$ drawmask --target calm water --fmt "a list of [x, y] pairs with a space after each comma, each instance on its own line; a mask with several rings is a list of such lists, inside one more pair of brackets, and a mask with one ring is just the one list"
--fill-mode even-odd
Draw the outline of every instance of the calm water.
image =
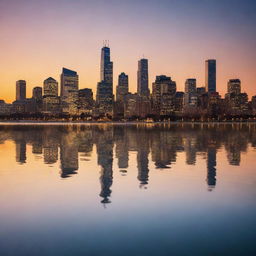
[[97, 126], [83, 125], [50, 125], [46, 126], [18, 125], [0, 126], [0, 255], [55, 255], [108, 255], [112, 256], [121, 255], [149, 256], [154, 255], [256, 255], [256, 125], [157, 125], [122, 126], [102, 125]]

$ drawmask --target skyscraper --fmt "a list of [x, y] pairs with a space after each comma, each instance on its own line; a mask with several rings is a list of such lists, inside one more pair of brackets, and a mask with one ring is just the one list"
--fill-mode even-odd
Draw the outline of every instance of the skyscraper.
[[230, 79], [228, 82], [228, 93], [231, 94], [231, 93], [236, 94], [236, 95], [241, 93], [241, 83], [240, 79]]
[[128, 75], [127, 75], [123, 72], [119, 75], [118, 80], [118, 84], [116, 90], [116, 100], [118, 101], [122, 101], [122, 102], [124, 101], [124, 97], [128, 94], [129, 89], [128, 84]]
[[42, 111], [43, 100], [42, 91], [42, 87], [34, 87], [32, 93], [32, 99], [30, 101], [30, 105], [33, 105], [31, 106], [34, 111], [34, 112], [38, 113]]
[[60, 110], [60, 100], [58, 96], [58, 82], [54, 79], [51, 77], [50, 77], [45, 80], [44, 79], [43, 93], [44, 91], [43, 102], [43, 108], [44, 112], [53, 114], [54, 113], [58, 113]]
[[216, 92], [216, 60], [212, 59], [208, 59], [210, 60], [206, 60], [205, 65], [205, 83], [206, 91], [211, 93], [212, 92]]
[[113, 62], [111, 62], [110, 57], [110, 48], [106, 46], [104, 46], [101, 50], [101, 64], [100, 77], [101, 81], [104, 81], [109, 84], [109, 86], [113, 87]]
[[77, 114], [78, 100], [78, 77], [77, 72], [64, 68], [63, 68], [61, 76], [61, 98], [62, 112], [69, 114], [73, 114], [71, 115]]
[[197, 106], [197, 92], [196, 83], [196, 79], [192, 78], [188, 79], [187, 79], [185, 83], [185, 87], [184, 104], [186, 106]]
[[32, 95], [33, 93], [33, 98], [37, 100], [42, 100], [42, 87], [34, 87], [33, 90]]
[[110, 48], [106, 46], [104, 46], [101, 50], [101, 62], [100, 75], [101, 83], [100, 81], [97, 85], [97, 89], [96, 102], [97, 103], [100, 114], [107, 114], [112, 115], [113, 109], [113, 62], [111, 62], [110, 57]]
[[156, 80], [152, 84], [152, 92], [153, 106], [153, 110], [154, 114], [165, 114], [170, 113], [173, 109], [174, 102], [174, 98], [176, 91], [176, 82], [171, 79], [172, 78], [164, 75], [160, 75], [162, 76], [156, 76]]
[[16, 100], [25, 100], [26, 98], [26, 81], [24, 80], [18, 80], [16, 83]]
[[50, 77], [45, 80], [44, 81], [44, 86], [43, 88], [44, 92], [44, 96], [58, 96], [58, 82], [54, 79], [51, 77]]
[[91, 111], [93, 107], [94, 102], [93, 101], [93, 94], [92, 89], [86, 88], [82, 89], [80, 89], [78, 94], [79, 96], [79, 109], [80, 113], [87, 113]]
[[192, 78], [188, 79], [187, 79], [185, 83], [185, 93], [196, 93], [196, 79]]
[[149, 93], [148, 82], [148, 60], [143, 58], [144, 59], [139, 60], [138, 63], [137, 80], [137, 92], [139, 96], [149, 96], [150, 92]]

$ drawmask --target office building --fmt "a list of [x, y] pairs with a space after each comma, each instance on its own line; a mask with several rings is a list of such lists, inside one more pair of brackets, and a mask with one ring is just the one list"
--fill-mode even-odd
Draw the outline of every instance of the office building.
[[62, 112], [66, 114], [75, 115], [77, 114], [78, 108], [78, 77], [77, 72], [64, 68], [63, 68], [61, 76], [61, 104]]
[[126, 74], [122, 72], [119, 76], [118, 79], [118, 84], [116, 88], [116, 100], [119, 101], [123, 102], [124, 101], [124, 97], [128, 94], [129, 89], [128, 80], [128, 75], [126, 75]]
[[104, 46], [101, 50], [101, 60], [100, 77], [101, 81], [97, 84], [97, 88], [96, 101], [98, 109], [100, 114], [105, 115], [113, 115], [113, 97], [114, 99], [113, 92], [113, 62], [111, 62], [110, 55], [110, 48], [106, 46]]
[[236, 95], [241, 93], [241, 81], [238, 79], [230, 79], [228, 82], [228, 86], [227, 86], [228, 92], [229, 94], [233, 93], [231, 94], [236, 94]]
[[43, 93], [44, 91], [43, 100], [43, 109], [44, 113], [53, 114], [59, 113], [61, 109], [60, 108], [60, 99], [58, 96], [58, 82], [54, 79], [51, 77], [50, 77], [45, 80], [44, 79]]
[[78, 92], [79, 102], [78, 106], [79, 110], [79, 113], [91, 113], [94, 103], [93, 98], [93, 94], [92, 89], [84, 88], [85, 89], [80, 89]]
[[188, 79], [187, 79], [185, 83], [185, 89], [184, 102], [184, 106], [187, 107], [196, 107], [197, 105], [197, 92], [196, 83], [196, 79], [192, 78]]
[[16, 100], [25, 100], [26, 98], [26, 81], [24, 80], [18, 80], [16, 83]]
[[167, 115], [171, 114], [172, 111], [174, 111], [174, 99], [176, 91], [176, 82], [172, 81], [172, 79], [171, 78], [164, 75], [160, 75], [162, 76], [156, 76], [156, 80], [155, 81], [152, 85], [152, 91], [153, 109], [153, 113], [156, 115]]
[[137, 92], [139, 96], [149, 96], [150, 92], [149, 90], [148, 73], [148, 60], [143, 58], [144, 59], [139, 60], [138, 63], [137, 80]]
[[205, 83], [206, 91], [209, 93], [216, 92], [216, 60], [212, 59], [208, 60], [206, 60], [205, 65]]

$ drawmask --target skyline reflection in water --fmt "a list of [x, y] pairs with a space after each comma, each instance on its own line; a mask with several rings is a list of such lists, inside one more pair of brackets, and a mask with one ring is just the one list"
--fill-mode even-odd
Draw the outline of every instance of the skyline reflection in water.
[[[51, 196], [41, 197], [50, 203], [39, 207], [47, 211], [57, 202], [57, 186], [68, 181], [70, 186], [67, 194], [64, 187], [62, 192], [65, 199], [60, 207], [68, 209], [68, 202], [72, 204], [76, 213], [82, 212], [84, 208], [75, 209], [83, 200], [93, 209], [91, 213], [100, 214], [97, 205], [102, 205], [114, 213], [115, 218], [122, 218], [117, 213], [123, 206], [123, 212], [126, 208], [135, 210], [138, 216], [145, 211], [142, 206], [145, 201], [145, 208], [157, 207], [162, 201], [169, 204], [161, 205], [160, 212], [168, 211], [172, 201], [176, 206], [182, 204], [182, 200], [189, 204], [194, 200], [198, 200], [199, 204], [214, 197], [209, 194], [215, 193], [214, 205], [219, 200], [227, 212], [227, 202], [231, 204], [227, 191], [231, 188], [233, 195], [232, 200], [236, 201], [235, 194], [240, 193], [239, 197], [244, 198], [249, 195], [250, 200], [245, 200], [248, 205], [254, 204], [255, 187], [256, 181], [255, 174], [252, 170], [256, 162], [256, 124], [218, 124], [136, 125], [71, 125], [0, 125], [0, 156], [3, 169], [0, 173], [3, 179], [1, 192], [9, 193], [9, 197], [15, 201], [16, 196], [13, 188], [21, 189], [25, 193], [16, 201], [24, 201], [33, 213], [36, 201], [31, 206], [26, 200], [37, 200], [33, 198], [39, 193], [32, 183], [36, 183], [46, 190], [51, 190]], [[15, 220], [17, 216], [12, 211], [16, 208], [8, 200], [3, 194], [0, 202], [9, 212]], [[82, 190], [84, 185], [92, 188], [83, 199], [77, 192]], [[7, 211], [3, 210], [0, 220], [10, 220]], [[15, 179], [23, 169], [26, 181]], [[45, 217], [36, 212], [35, 216], [39, 216], [47, 223], [47, 214], [55, 219], [48, 211]], [[9, 247], [1, 241], [0, 248], [5, 254]], [[41, 180], [33, 178], [36, 172], [40, 173]], [[93, 246], [89, 245], [89, 252], [99, 255], [93, 251]], [[146, 248], [146, 253], [133, 255], [152, 255]], [[85, 171], [87, 176], [86, 180], [81, 180], [80, 175], [85, 175]], [[111, 255], [130, 255], [116, 253], [113, 249]], [[113, 208], [109, 208], [109, 204], [118, 207], [115, 212]], [[247, 245], [248, 253], [255, 250]], [[69, 219], [64, 210], [62, 218]], [[25, 187], [21, 182], [28, 182], [32, 182]], [[26, 216], [26, 210], [23, 205], [22, 213]], [[250, 231], [246, 242], [250, 244]], [[256, 213], [254, 206], [249, 214]], [[139, 190], [144, 190], [143, 195], [139, 195]], [[158, 255], [167, 255], [159, 250]], [[71, 196], [70, 192], [75, 195], [71, 202]], [[247, 182], [250, 186], [245, 190]], [[204, 191], [196, 191], [204, 187]], [[189, 193], [186, 197], [181, 193]], [[169, 247], [165, 244], [167, 252]], [[17, 229], [13, 224], [12, 229]], [[15, 161], [12, 160], [15, 153]], [[233, 191], [237, 188], [241, 191]], [[204, 202], [200, 207], [204, 208]], [[159, 227], [163, 224], [159, 221]], [[148, 218], [152, 215], [147, 213]], [[183, 211], [178, 213], [184, 215]], [[122, 204], [119, 197], [122, 197]], [[127, 206], [122, 205], [126, 202]], [[184, 253], [179, 255], [188, 255]]]

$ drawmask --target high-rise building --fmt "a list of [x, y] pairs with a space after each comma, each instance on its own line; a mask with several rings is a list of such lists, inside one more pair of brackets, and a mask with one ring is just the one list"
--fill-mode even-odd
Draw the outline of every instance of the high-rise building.
[[232, 94], [230, 93], [236, 94], [236, 95], [241, 93], [241, 83], [240, 79], [230, 79], [228, 82], [228, 93], [229, 93]]
[[32, 95], [33, 99], [38, 100], [42, 100], [42, 87], [34, 87], [33, 90]]
[[25, 100], [26, 98], [26, 81], [24, 80], [18, 80], [16, 83], [16, 100]]
[[171, 78], [164, 75], [160, 75], [162, 76], [156, 76], [156, 80], [155, 81], [152, 85], [152, 92], [153, 106], [153, 110], [154, 114], [158, 114], [167, 115], [171, 113], [174, 109], [174, 99], [176, 91], [176, 82], [172, 81], [172, 79]]
[[212, 59], [208, 59], [210, 60], [206, 60], [205, 65], [205, 83], [207, 93], [216, 92], [216, 60]]
[[80, 89], [78, 93], [79, 97], [79, 112], [82, 113], [90, 113], [93, 107], [93, 94], [92, 89], [84, 88], [85, 89]]
[[51, 77], [50, 77], [45, 80], [44, 81], [44, 85], [43, 89], [44, 93], [44, 96], [58, 96], [58, 82], [54, 79]]
[[248, 113], [248, 107], [249, 109], [248, 100], [248, 95], [245, 93], [241, 93], [241, 81], [238, 79], [230, 79], [228, 82], [227, 90], [228, 90], [227, 94], [225, 96], [226, 109], [229, 115], [242, 115]]
[[184, 92], [177, 91], [175, 94], [174, 103], [174, 107], [176, 114], [180, 115], [183, 109], [184, 93]]
[[43, 110], [45, 113], [54, 114], [59, 113], [60, 111], [60, 99], [58, 96], [58, 82], [54, 79], [51, 77], [50, 77], [45, 80], [44, 81], [44, 85], [43, 90], [44, 94], [43, 99]]
[[118, 79], [118, 84], [116, 88], [116, 100], [119, 101], [123, 102], [124, 101], [124, 97], [128, 94], [129, 89], [128, 80], [128, 75], [126, 75], [126, 74], [122, 72], [119, 76]]
[[196, 79], [192, 78], [188, 79], [187, 79], [185, 83], [185, 93], [196, 93]]
[[196, 79], [192, 78], [188, 79], [187, 79], [185, 83], [185, 87], [184, 104], [186, 106], [197, 106], [197, 92], [196, 83]]
[[110, 48], [106, 46], [104, 46], [101, 50], [101, 64], [100, 77], [101, 81], [104, 81], [109, 84], [109, 86], [113, 87], [113, 62], [111, 62], [110, 55]]
[[78, 77], [77, 72], [64, 68], [63, 68], [61, 76], [61, 102], [62, 112], [65, 113], [73, 115], [77, 114], [78, 106]]
[[34, 109], [34, 112], [38, 113], [42, 111], [43, 100], [42, 91], [42, 87], [34, 87], [32, 93], [32, 97], [30, 106], [31, 104], [32, 106], [31, 110]]
[[113, 62], [111, 62], [110, 57], [110, 48], [106, 46], [104, 46], [101, 50], [101, 62], [100, 77], [101, 81], [97, 85], [97, 90], [96, 101], [100, 114], [107, 114], [112, 115], [113, 113]]
[[139, 60], [138, 63], [137, 80], [137, 92], [139, 96], [149, 96], [150, 92], [149, 90], [148, 73], [148, 60], [143, 58], [144, 59]]

